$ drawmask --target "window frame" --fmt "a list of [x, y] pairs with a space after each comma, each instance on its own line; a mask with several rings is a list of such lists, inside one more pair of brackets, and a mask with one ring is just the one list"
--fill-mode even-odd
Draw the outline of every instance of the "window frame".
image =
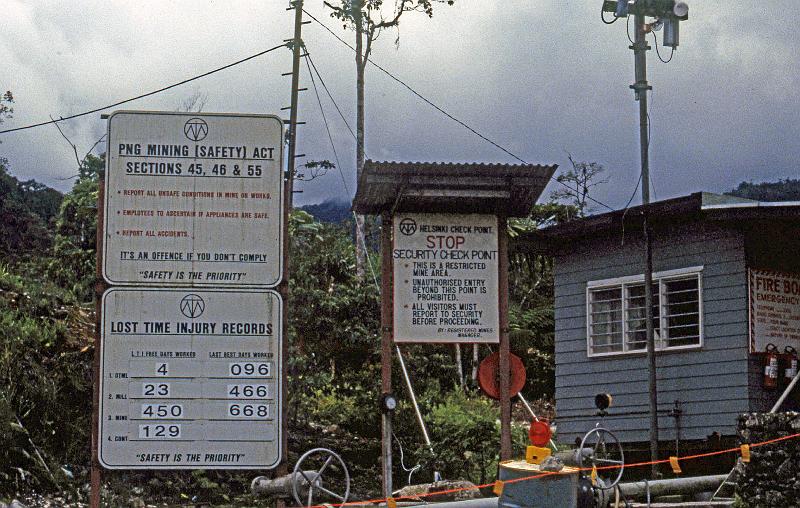
[[[704, 265], [654, 272], [652, 277], [654, 284], [658, 284], [659, 320], [659, 329], [655, 332], [661, 336], [656, 338], [655, 352], [675, 352], [700, 349], [704, 346], [703, 275]], [[644, 284], [644, 274], [633, 275], [592, 281], [588, 281], [586, 285], [586, 350], [588, 358], [645, 355], [646, 349], [628, 350], [628, 285]], [[666, 282], [688, 278], [695, 275], [697, 279], [698, 303], [698, 344], [667, 347], [664, 332], [667, 328], [667, 317], [664, 310], [666, 298]], [[604, 352], [592, 352], [592, 322], [591, 299], [592, 291], [619, 288], [622, 299], [621, 303], [622, 321], [622, 351]]]

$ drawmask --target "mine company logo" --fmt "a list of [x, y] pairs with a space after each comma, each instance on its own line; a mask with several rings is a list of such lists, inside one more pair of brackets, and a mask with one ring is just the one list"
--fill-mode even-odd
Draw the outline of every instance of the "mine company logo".
[[417, 230], [417, 224], [413, 219], [409, 218], [404, 218], [399, 224], [399, 230], [403, 235], [408, 236], [413, 235]]
[[184, 126], [184, 133], [187, 138], [195, 142], [203, 140], [207, 136], [209, 128], [207, 123], [203, 119], [194, 117], [188, 120]]
[[205, 308], [205, 302], [200, 296], [193, 294], [187, 294], [180, 302], [180, 310], [182, 314], [188, 318], [193, 319], [201, 316]]

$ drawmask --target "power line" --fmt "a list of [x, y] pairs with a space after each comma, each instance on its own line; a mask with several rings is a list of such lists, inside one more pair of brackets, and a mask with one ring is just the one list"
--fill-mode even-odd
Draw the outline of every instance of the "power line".
[[309, 53], [308, 57], [311, 64], [315, 72], [328, 96], [342, 119], [349, 132], [350, 132], [354, 139], [356, 139], [356, 136], [353, 130], [350, 126], [341, 110], [336, 102], [333, 98], [331, 93], [320, 74], [313, 60]]
[[224, 70], [269, 53], [283, 47], [289, 47], [287, 42], [282, 44], [265, 50], [212, 70], [150, 92], [146, 93], [108, 105], [80, 113], [30, 125], [8, 129], [0, 130], [0, 134], [24, 130], [69, 120], [103, 111], [123, 104], [154, 95]]
[[[349, 125], [337, 103], [333, 98], [324, 81], [310, 56], [310, 53], [306, 46], [306, 56], [307, 66], [310, 62], [309, 72], [329, 139], [337, 162], [337, 168], [343, 183], [346, 192], [349, 197], [349, 191], [347, 183], [340, 165], [338, 156], [320, 98], [314, 77], [311, 71], [311, 66], [313, 66], [314, 71], [325, 89], [328, 95], [354, 139], [356, 138], [355, 134]], [[366, 258], [376, 288], [380, 291], [375, 269], [372, 264], [369, 254], [367, 254]], [[369, 253], [365, 235], [363, 231], [356, 231], [356, 242], [361, 241], [365, 252]], [[356, 219], [356, 214], [354, 210], [351, 215]]]
[[[392, 79], [400, 84], [426, 103], [473, 133], [522, 163], [528, 164], [526, 161], [502, 146], [482, 134], [464, 122], [458, 119], [428, 99], [412, 88], [406, 83], [375, 62], [370, 57], [369, 62]], [[304, 11], [310, 17], [338, 40], [355, 52], [355, 50], [352, 46], [337, 35], [328, 27], [308, 12]]]
[[326, 116], [324, 110], [313, 73], [309, 61], [309, 54], [306, 47], [306, 62], [309, 74], [320, 110], [326, 130], [336, 162], [336, 166], [342, 180], [345, 190], [349, 197], [349, 191], [346, 180], [344, 177], [341, 167], [340, 161], [335, 146]]
[[[406, 83], [375, 62], [369, 57], [367, 61], [429, 105], [438, 111], [479, 137], [524, 164], [531, 164], [479, 132], [475, 129], [452, 115], [422, 95], [411, 87]], [[304, 13], [323, 28], [340, 42], [355, 52], [355, 48], [341, 38], [326, 25], [319, 20], [310, 13], [304, 10]], [[594, 198], [587, 196], [590, 201], [602, 206], [611, 211], [615, 211], [612, 207]], [[568, 185], [551, 176], [550, 179], [570, 189]]]

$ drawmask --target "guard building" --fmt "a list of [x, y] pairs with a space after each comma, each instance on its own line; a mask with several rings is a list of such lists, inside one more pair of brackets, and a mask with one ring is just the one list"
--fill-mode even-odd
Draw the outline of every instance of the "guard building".
[[[704, 440], [709, 436], [735, 436], [738, 414], [750, 411], [769, 411], [786, 386], [785, 376], [793, 374], [792, 350], [800, 347], [800, 202], [760, 202], [709, 193], [696, 193], [688, 196], [652, 203], [647, 209], [653, 233], [653, 284], [660, 440], [674, 442]], [[649, 440], [649, 401], [644, 298], [644, 255], [642, 227], [643, 206], [593, 216], [539, 230], [520, 239], [518, 248], [554, 256], [555, 302], [555, 391], [559, 442], [569, 442], [583, 435], [599, 419], [593, 403], [596, 393], [612, 393], [613, 403], [604, 422], [624, 443], [643, 443]], [[784, 407], [797, 407], [797, 397], [790, 397]], [[769, 345], [774, 357], [772, 365], [765, 351]]]

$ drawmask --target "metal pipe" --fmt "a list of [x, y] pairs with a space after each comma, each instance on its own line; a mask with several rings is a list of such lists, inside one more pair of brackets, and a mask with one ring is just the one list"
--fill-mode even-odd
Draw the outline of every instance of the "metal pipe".
[[433, 454], [433, 449], [430, 438], [419, 407], [410, 379], [402, 353], [398, 345], [395, 346], [401, 369], [415, 412], [417, 420], [419, 424], [426, 444], [431, 452]]
[[798, 372], [784, 391], [778, 400], [770, 411], [770, 413], [775, 413], [782, 405], [785, 401], [788, 396], [794, 388], [800, 379], [800, 370]]
[[456, 501], [436, 503], [431, 503], [425, 502], [414, 505], [415, 504], [409, 504], [403, 505], [404, 507], [415, 506], [424, 506], [440, 508], [498, 508], [499, 504], [499, 499], [495, 497], [483, 498], [460, 501]]
[[[424, 441], [432, 455], [435, 455], [433, 447], [417, 401], [405, 363], [404, 358], [398, 344], [395, 344], [396, 351], [401, 369], [414, 409], [416, 417], [423, 435]], [[434, 471], [434, 476], [433, 481], [436, 482], [441, 480], [441, 475], [439, 471]]]
[[727, 475], [714, 475], [695, 477], [625, 483], [619, 483], [620, 494], [625, 497], [639, 497], [644, 496], [649, 492], [652, 497], [656, 497], [689, 493], [709, 491], [715, 488], [723, 482], [727, 477]]

